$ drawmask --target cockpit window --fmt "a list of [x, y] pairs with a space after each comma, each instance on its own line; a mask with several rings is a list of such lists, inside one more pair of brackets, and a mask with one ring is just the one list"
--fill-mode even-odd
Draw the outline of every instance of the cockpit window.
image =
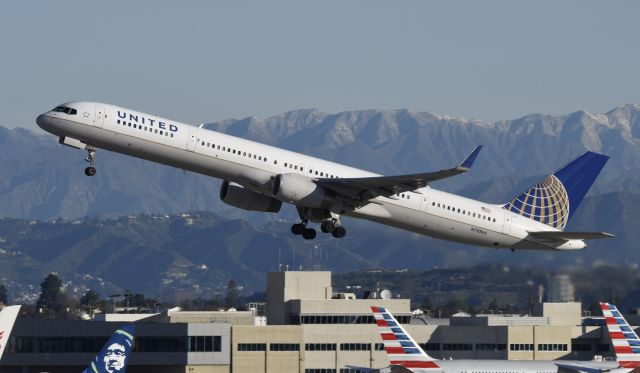
[[77, 114], [77, 110], [72, 108], [61, 106], [59, 106], [55, 108], [51, 111], [58, 112], [62, 112], [69, 115], [75, 115]]

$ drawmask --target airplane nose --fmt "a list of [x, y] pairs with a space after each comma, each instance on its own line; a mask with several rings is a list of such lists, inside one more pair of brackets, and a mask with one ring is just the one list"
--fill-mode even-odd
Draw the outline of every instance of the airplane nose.
[[43, 129], [46, 124], [46, 122], [45, 124], [46, 119], [44, 114], [40, 114], [36, 119], [36, 122], [39, 127]]

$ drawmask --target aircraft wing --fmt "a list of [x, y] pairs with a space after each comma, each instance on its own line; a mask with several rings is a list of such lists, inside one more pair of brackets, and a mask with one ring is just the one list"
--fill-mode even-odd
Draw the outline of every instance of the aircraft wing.
[[604, 369], [586, 366], [573, 363], [564, 363], [554, 362], [555, 365], [558, 366], [558, 373], [601, 373], [610, 369]]
[[528, 232], [528, 234], [535, 238], [544, 240], [557, 241], [578, 240], [611, 238], [616, 236], [609, 233], [603, 232], [575, 232], [553, 231], [535, 231], [533, 232]]
[[367, 201], [378, 196], [389, 197], [395, 194], [411, 191], [424, 187], [431, 182], [454, 176], [469, 171], [482, 147], [480, 144], [473, 151], [462, 163], [455, 167], [438, 171], [407, 175], [354, 178], [329, 178], [316, 180], [316, 183], [326, 189], [331, 190], [339, 195], [362, 204]]

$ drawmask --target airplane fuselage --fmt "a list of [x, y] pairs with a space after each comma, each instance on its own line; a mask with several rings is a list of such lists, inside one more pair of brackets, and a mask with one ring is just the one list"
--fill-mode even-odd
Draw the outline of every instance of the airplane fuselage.
[[[566, 360], [550, 361], [546, 361], [502, 360], [439, 360], [435, 362], [439, 367], [440, 372], [445, 373], [559, 373], [562, 371], [557, 364], [561, 364], [564, 366], [576, 365], [576, 372], [580, 371], [577, 367], [587, 367], [596, 370], [608, 371], [620, 368], [616, 361], [570, 361]], [[569, 369], [564, 372], [569, 373]]]
[[[50, 111], [38, 117], [38, 126], [57, 136], [67, 145], [76, 146], [81, 143], [88, 147], [104, 149], [183, 169], [236, 183], [249, 190], [271, 197], [273, 179], [280, 174], [299, 174], [311, 179], [324, 178], [347, 178], [380, 176], [370, 172], [222, 133], [107, 104], [88, 102], [73, 102], [64, 105], [77, 111], [73, 114], [59, 111]], [[562, 242], [547, 242], [530, 237], [527, 231], [543, 231], [555, 229], [504, 209], [499, 205], [493, 205], [427, 187], [388, 197], [376, 197], [364, 206], [347, 211], [333, 211], [345, 215], [368, 220], [436, 238], [474, 245], [499, 248], [557, 250], [581, 249], [586, 246], [582, 240], [570, 240]]]

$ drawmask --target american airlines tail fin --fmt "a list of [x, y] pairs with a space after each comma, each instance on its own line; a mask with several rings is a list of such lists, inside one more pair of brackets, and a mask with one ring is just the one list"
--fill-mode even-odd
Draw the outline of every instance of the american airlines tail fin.
[[524, 216], [533, 220], [538, 221], [558, 229], [563, 230], [580, 203], [610, 157], [588, 151], [535, 185], [503, 206], [507, 210]]
[[391, 366], [397, 365], [408, 369], [413, 372], [432, 372], [440, 369], [436, 362], [437, 360], [426, 354], [397, 321], [385, 308], [372, 306], [371, 308], [388, 356]]
[[16, 305], [12, 306], [7, 306], [3, 308], [0, 312], [0, 360], [8, 342], [11, 332], [18, 314], [21, 307], [20, 305]]
[[111, 372], [125, 373], [129, 358], [130, 353], [132, 349], [135, 331], [135, 325], [127, 325], [118, 329], [112, 336], [97, 355], [91, 361], [82, 373], [113, 373]]
[[617, 360], [620, 366], [624, 368], [640, 368], [640, 340], [637, 335], [614, 305], [607, 303], [599, 303], [604, 316]]

